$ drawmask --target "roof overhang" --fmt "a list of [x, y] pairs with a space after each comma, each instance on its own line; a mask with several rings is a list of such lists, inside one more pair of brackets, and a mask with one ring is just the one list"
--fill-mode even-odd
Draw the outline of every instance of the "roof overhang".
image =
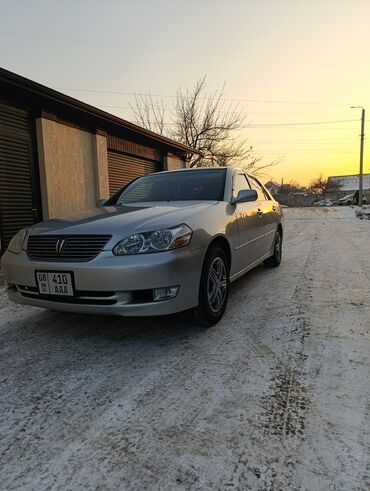
[[94, 128], [107, 129], [114, 127], [116, 134], [120, 129], [126, 136], [135, 135], [145, 140], [181, 153], [193, 155], [203, 155], [193, 148], [139, 126], [86, 103], [12, 72], [0, 67], [0, 85], [6, 85], [12, 88], [16, 92], [31, 96], [33, 105], [38, 103], [41, 110], [59, 113], [62, 108], [61, 113], [74, 122], [77, 120], [89, 125], [89, 121]]

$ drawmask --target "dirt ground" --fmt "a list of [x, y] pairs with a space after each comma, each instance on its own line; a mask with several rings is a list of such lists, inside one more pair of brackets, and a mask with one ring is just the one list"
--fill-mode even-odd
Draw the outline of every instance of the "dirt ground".
[[247, 490], [370, 490], [369, 384], [370, 320], [370, 223], [356, 218], [352, 208], [286, 209], [284, 259], [280, 268], [269, 271], [260, 266], [233, 284], [226, 316], [216, 327], [204, 330], [191, 324], [184, 315], [154, 319], [127, 319], [66, 314], [12, 305], [0, 290], [0, 490], [7, 490]]

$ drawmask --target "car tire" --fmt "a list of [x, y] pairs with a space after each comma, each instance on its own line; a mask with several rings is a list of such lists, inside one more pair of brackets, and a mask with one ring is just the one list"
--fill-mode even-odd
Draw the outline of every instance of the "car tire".
[[273, 268], [277, 267], [281, 264], [282, 254], [282, 234], [280, 229], [277, 229], [275, 236], [274, 243], [274, 252], [272, 256], [268, 258], [264, 261], [264, 265], [267, 267]]
[[352, 204], [352, 202], [351, 201], [347, 201], [346, 204], [347, 206], [351, 206]]
[[211, 246], [206, 255], [203, 264], [199, 290], [199, 304], [193, 312], [196, 322], [204, 327], [209, 327], [219, 322], [225, 311], [228, 298], [230, 281], [229, 274], [229, 262], [223, 249], [218, 246]]

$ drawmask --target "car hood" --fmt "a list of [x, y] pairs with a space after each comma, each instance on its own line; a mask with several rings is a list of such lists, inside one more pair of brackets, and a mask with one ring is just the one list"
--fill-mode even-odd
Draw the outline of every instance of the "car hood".
[[79, 214], [65, 217], [52, 219], [42, 222], [31, 227], [29, 233], [34, 234], [56, 234], [60, 235], [87, 234], [107, 234], [116, 235], [127, 234], [174, 226], [183, 223], [189, 224], [192, 215], [197, 214], [201, 211], [217, 204], [217, 202], [213, 201], [201, 202], [197, 201], [160, 202], [136, 204], [120, 206], [113, 206], [101, 207], [85, 211]]

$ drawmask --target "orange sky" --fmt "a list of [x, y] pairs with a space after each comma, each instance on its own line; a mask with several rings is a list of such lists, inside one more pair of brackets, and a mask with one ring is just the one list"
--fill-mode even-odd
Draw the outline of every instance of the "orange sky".
[[[281, 163], [272, 169], [267, 176], [279, 181], [294, 179], [305, 185], [320, 173], [326, 176], [358, 172], [360, 122], [360, 110], [349, 109], [351, 105], [364, 105], [368, 110], [367, 126], [370, 132], [370, 0], [266, 0], [259, 2], [248, 0], [178, 0], [111, 1], [107, 9], [105, 2], [91, 1], [87, 9], [85, 3], [68, 0], [56, 3], [43, 0], [3, 2], [0, 20], [0, 54], [2, 66], [130, 120], [134, 117], [128, 105], [134, 101], [134, 92], [161, 94], [165, 102], [170, 103], [179, 85], [191, 86], [206, 73], [210, 90], [217, 90], [226, 81], [226, 98], [238, 100], [250, 123], [244, 134], [264, 162], [279, 159]], [[288, 126], [288, 123], [353, 120], [342, 123]], [[370, 172], [370, 147], [365, 143], [364, 172]]]

